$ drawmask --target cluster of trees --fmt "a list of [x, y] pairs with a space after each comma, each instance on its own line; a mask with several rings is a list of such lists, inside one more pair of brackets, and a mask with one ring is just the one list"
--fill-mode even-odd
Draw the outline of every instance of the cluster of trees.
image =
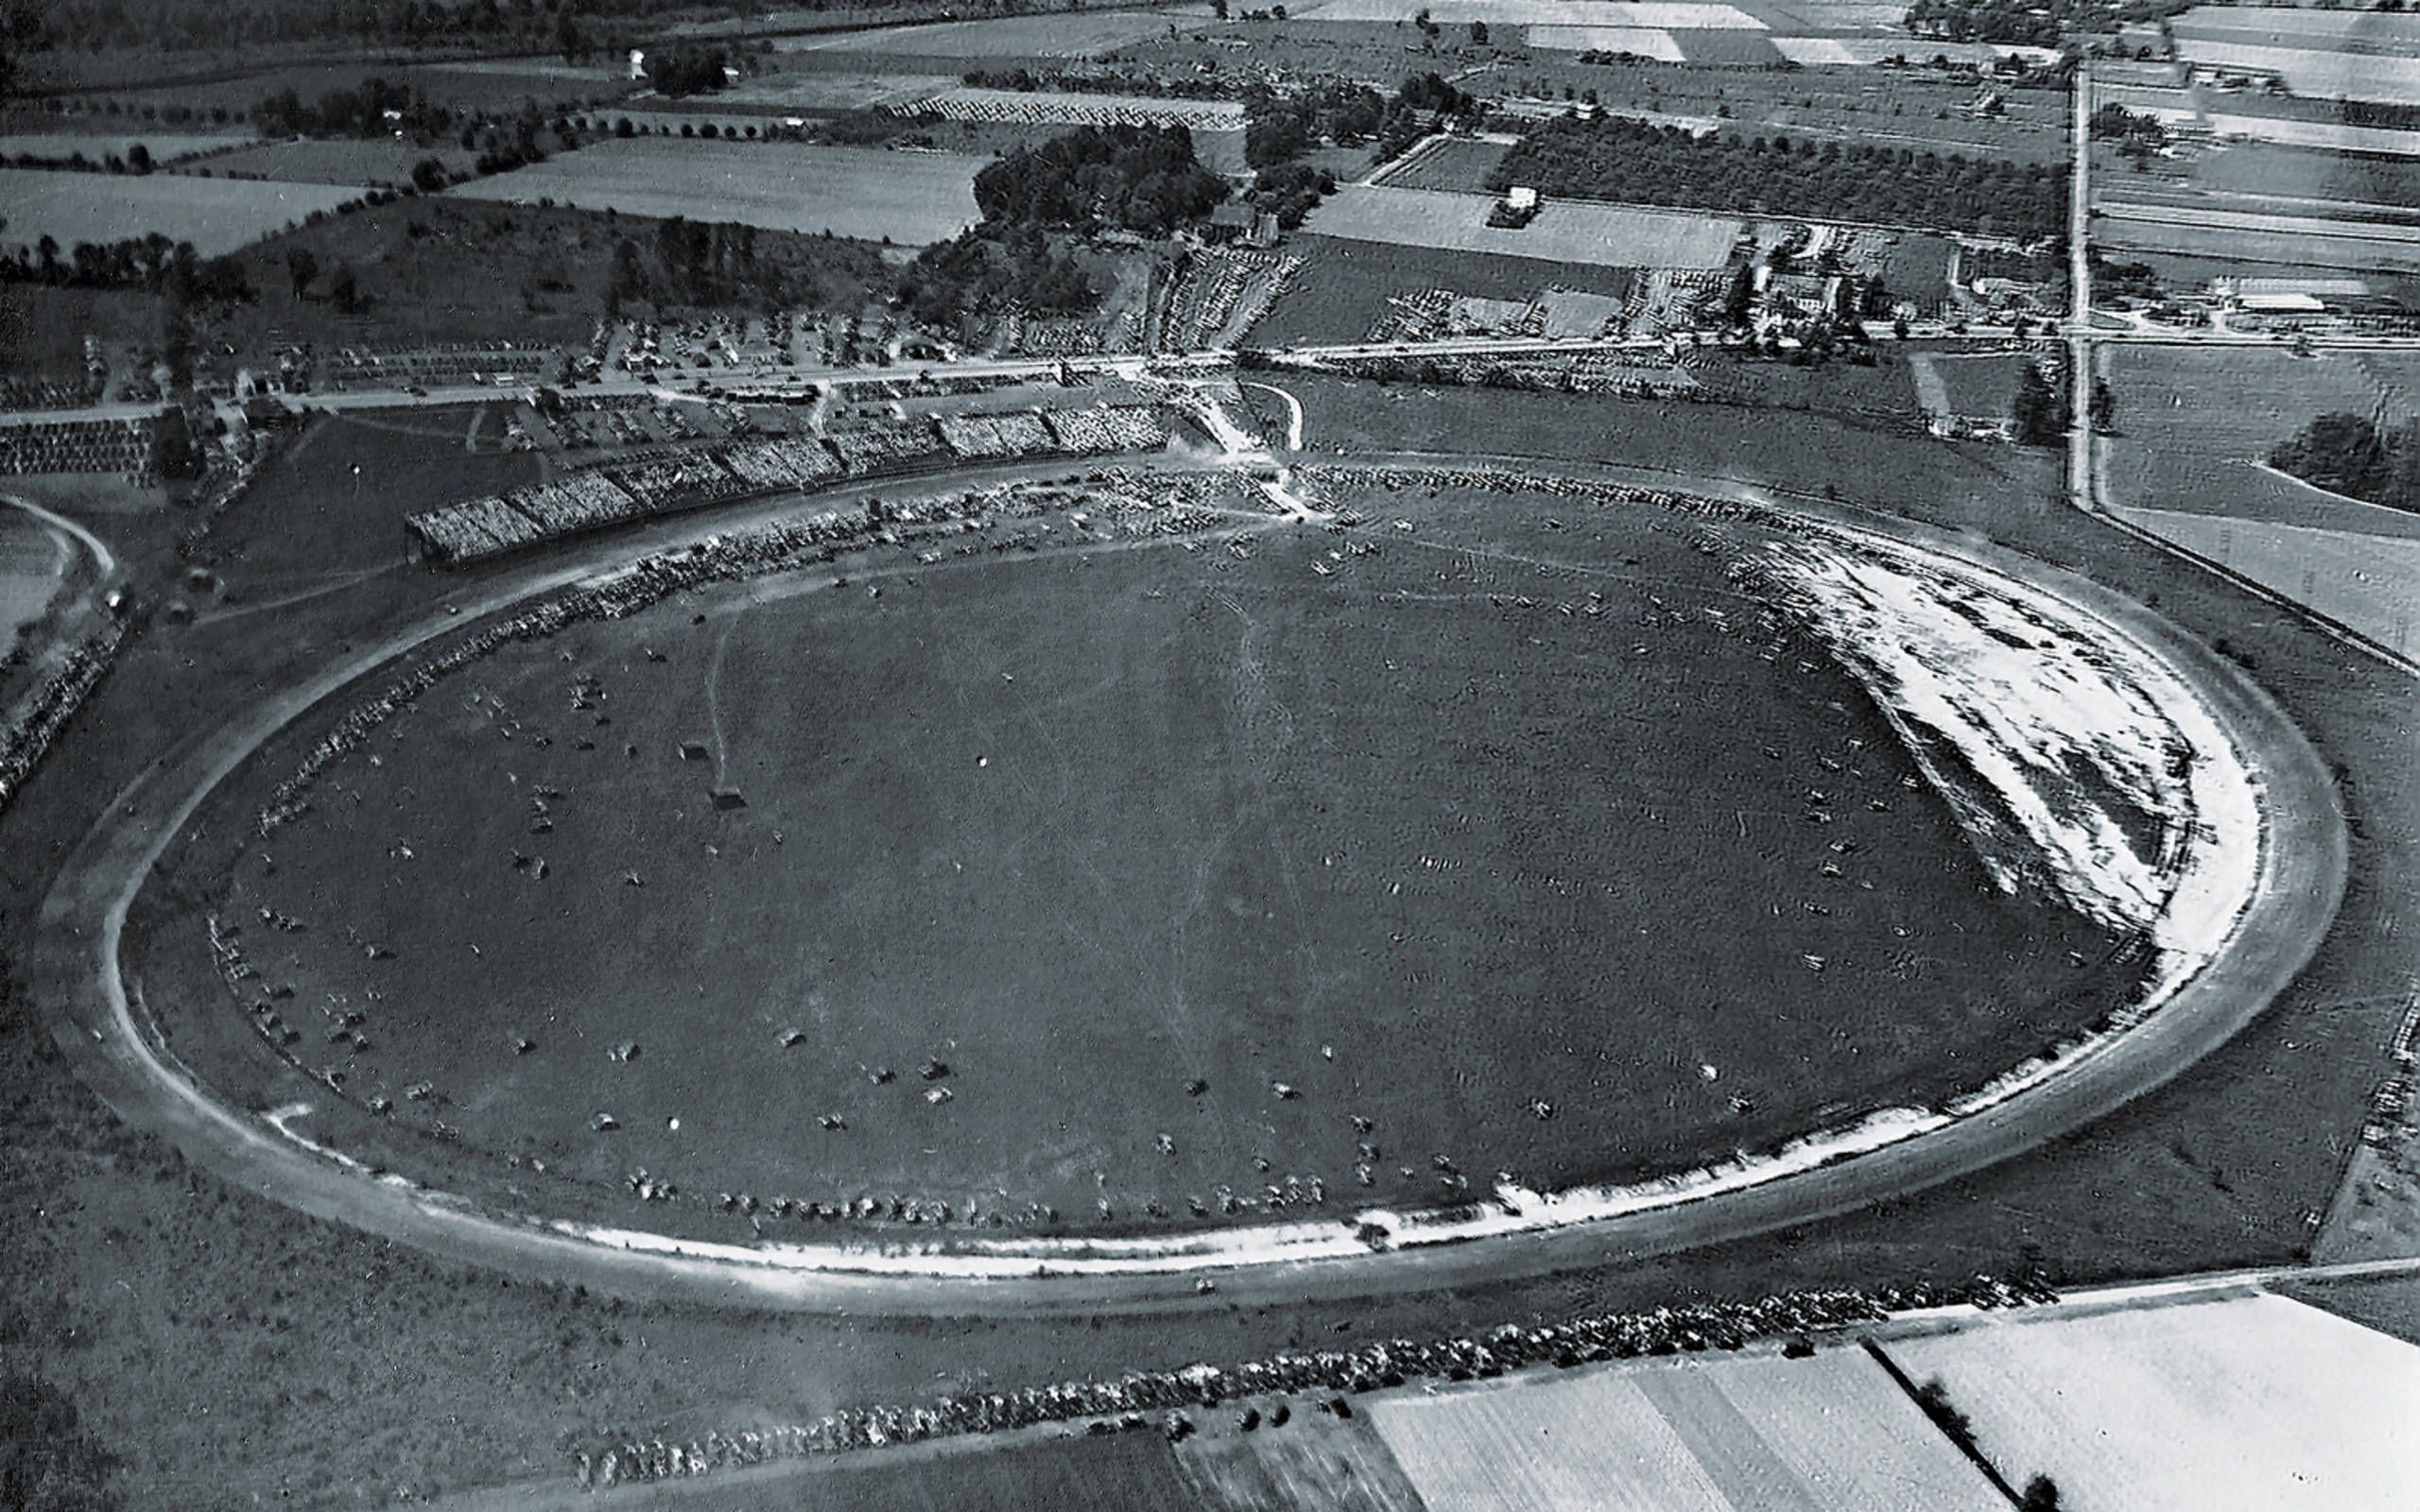
[[1929, 227], [2034, 240], [2058, 234], [2066, 216], [2066, 168], [1853, 144], [1714, 132], [1703, 136], [1631, 118], [1608, 116], [1592, 122], [1566, 117], [1546, 124], [1521, 140], [1490, 177], [1490, 188], [1498, 192], [1516, 184], [1536, 187], [1544, 193], [1691, 208]]
[[645, 66], [649, 84], [659, 94], [671, 97], [682, 97], [722, 89], [727, 83], [725, 69], [732, 60], [722, 47], [716, 46], [683, 46], [648, 54]]
[[988, 225], [997, 228], [1047, 228], [1088, 232], [1103, 227], [1120, 227], [1149, 235], [1165, 235], [1178, 226], [1200, 219], [1228, 196], [1224, 180], [1196, 161], [1189, 132], [1183, 127], [1115, 126], [1080, 128], [995, 161], [977, 174], [973, 193]]
[[[465, 150], [477, 153], [479, 173], [497, 173], [544, 159], [548, 141], [567, 148], [578, 145], [568, 121], [559, 114], [550, 121], [533, 100], [507, 116], [458, 111], [427, 101], [417, 89], [371, 77], [355, 87], [326, 91], [315, 101], [304, 101], [290, 86], [263, 96], [251, 107], [251, 118], [264, 135], [348, 138], [403, 135], [424, 145], [452, 138]], [[443, 178], [422, 183], [417, 167], [414, 179], [424, 190], [443, 187]]]
[[2027, 363], [2021, 370], [2012, 411], [2016, 439], [2022, 445], [2052, 448], [2064, 443], [2070, 425], [2071, 407], [2062, 387], [2051, 381], [2035, 363]]
[[628, 236], [617, 238], [604, 294], [606, 315], [612, 319], [631, 304], [722, 306], [759, 302], [769, 307], [786, 304], [800, 293], [790, 259], [779, 254], [786, 238], [745, 225], [702, 223], [677, 216], [658, 222], [645, 249]]
[[353, 88], [338, 87], [322, 93], [316, 101], [304, 101], [291, 86], [262, 95], [251, 108], [251, 118], [265, 136], [354, 137], [390, 134], [398, 130], [424, 140], [450, 133], [455, 120], [450, 110], [428, 103], [417, 89], [372, 77]]
[[[325, 293], [330, 303], [346, 315], [357, 313], [367, 301], [360, 287], [357, 275], [349, 263], [339, 261], [329, 272]], [[320, 270], [320, 259], [309, 247], [299, 243], [286, 249], [284, 259], [291, 292], [296, 300], [302, 300]]]
[[255, 295], [240, 263], [233, 256], [200, 258], [190, 241], [172, 241], [161, 232], [107, 243], [78, 242], [64, 253], [54, 236], [43, 235], [32, 248], [20, 248], [15, 258], [0, 258], [0, 278], [11, 282], [93, 288], [132, 288], [206, 301], [249, 302]]
[[1273, 214], [1282, 229], [1289, 231], [1298, 228], [1323, 197], [1334, 193], [1338, 183], [1332, 171], [1294, 161], [1263, 170], [1247, 197], [1253, 209]]
[[1377, 162], [1393, 158], [1432, 129], [1478, 119], [1482, 104], [1431, 71], [1405, 78], [1392, 97], [1366, 84], [1340, 80], [1325, 82], [1282, 96], [1263, 88], [1247, 94], [1246, 161], [1259, 170], [1294, 160], [1325, 141], [1348, 147], [1374, 142]]
[[925, 249], [902, 276], [897, 298], [920, 324], [945, 331], [972, 313], [1012, 305], [1036, 314], [1079, 314], [1098, 306], [1102, 291], [1072, 252], [1056, 247], [1039, 228], [985, 226]]
[[2169, 144], [2169, 131], [2155, 116], [2136, 113], [2115, 102], [2102, 105], [2089, 119], [2088, 128], [2091, 140], [2112, 142], [2120, 155], [2139, 161], [2153, 154]]
[[2067, 32], [2112, 32], [2120, 19], [2146, 19], [2187, 9], [2193, 0], [1915, 0], [1904, 16], [1905, 25], [1913, 35], [1942, 40], [2056, 47]]
[[2420, 420], [2409, 420], [2394, 431], [2383, 430], [2372, 418], [2336, 411], [2315, 418], [2301, 433], [2279, 443], [2269, 455], [2271, 465], [2322, 488], [2384, 506], [2420, 512]]

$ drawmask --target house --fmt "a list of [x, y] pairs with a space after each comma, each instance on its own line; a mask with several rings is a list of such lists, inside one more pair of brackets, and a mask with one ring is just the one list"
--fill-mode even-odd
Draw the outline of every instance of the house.
[[1201, 234], [1204, 242], [1215, 245], [1242, 241], [1253, 231], [1257, 218], [1252, 207], [1240, 200], [1230, 200], [1216, 206], [1203, 225]]

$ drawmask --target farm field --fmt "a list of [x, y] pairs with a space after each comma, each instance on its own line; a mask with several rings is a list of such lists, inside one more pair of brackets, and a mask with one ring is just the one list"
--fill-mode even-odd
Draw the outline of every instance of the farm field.
[[1047, 1507], [1054, 1512], [1229, 1512], [1190, 1496], [1172, 1450], [1155, 1429], [1101, 1437], [1081, 1437], [1005, 1447], [951, 1445], [938, 1454], [883, 1457], [854, 1465], [820, 1466], [749, 1486], [725, 1485], [715, 1489], [712, 1504], [725, 1512], [1022, 1512]]
[[165, 163], [202, 153], [241, 146], [256, 139], [249, 130], [208, 133], [167, 131], [152, 132], [85, 133], [70, 131], [24, 131], [0, 134], [0, 160], [29, 158], [45, 161], [71, 161], [78, 155], [97, 165], [113, 156], [123, 160], [133, 146], [142, 145], [156, 163]]
[[1625, 267], [1717, 268], [1728, 262], [1743, 226], [1738, 219], [1701, 214], [1636, 209], [1551, 198], [1535, 220], [1522, 230], [1501, 230], [1485, 224], [1494, 197], [1347, 184], [1322, 202], [1305, 224], [1305, 231], [1321, 235], [1471, 251], [1560, 263]]
[[1379, 181], [1387, 187], [1473, 194], [1486, 194], [1489, 177], [1510, 150], [1510, 143], [1457, 138], [1437, 143], [1409, 160], [1384, 170]]
[[1251, 1434], [1211, 1432], [1188, 1437], [1177, 1447], [1177, 1468], [1203, 1512], [1431, 1512], [1364, 1415], [1344, 1421], [1297, 1410], [1288, 1424]]
[[1075, 59], [1094, 57], [1207, 18], [1205, 9], [1181, 6], [1165, 11], [1101, 10], [877, 27], [848, 33], [775, 38], [775, 50], [784, 53], [857, 53], [987, 60], [1002, 59]]
[[[881, 594], [736, 591], [503, 651], [328, 779], [359, 797], [284, 832], [272, 874], [247, 861], [220, 896], [231, 919], [268, 909], [315, 922], [254, 945], [260, 970], [311, 1003], [380, 1003], [345, 1058], [352, 1095], [394, 1097], [398, 1139], [437, 1110], [472, 1151], [541, 1156], [561, 1177], [613, 1190], [638, 1166], [692, 1192], [907, 1193], [1014, 1212], [1038, 1202], [1077, 1227], [1184, 1217], [1191, 1197], [1315, 1179], [1340, 1199], [1430, 1197], [1443, 1189], [1433, 1158], [1553, 1186], [1691, 1161], [1888, 1098], [1925, 1096], [2019, 1058], [2099, 1010], [2128, 973], [2080, 919], [1997, 894], [1872, 706], [1824, 662], [1764, 662], [1738, 603], [1679, 524], [1605, 518], [1602, 545], [1551, 529], [1538, 506], [1492, 499], [1486, 519], [1315, 577], [1313, 541], [1276, 534], [1245, 560], [1166, 550], [924, 574]], [[177, 1021], [182, 1055], [258, 1057], [249, 1026], [204, 1013]], [[601, 677], [613, 723], [581, 750], [562, 710], [567, 678]], [[1605, 620], [1513, 605], [1509, 593], [1576, 594], [1604, 592]], [[1817, 827], [1800, 805], [1801, 768], [1857, 807]], [[1672, 719], [1725, 708], [1717, 741], [1669, 740]], [[1533, 813], [1603, 815], [1585, 832], [1538, 827]], [[1391, 496], [1374, 507], [1426, 515], [1448, 505]], [[1832, 775], [1808, 752], [1834, 746], [1857, 753]], [[395, 953], [366, 963], [348, 928]], [[556, 791], [534, 834], [530, 794]]]
[[2273, 524], [2226, 516], [2158, 510], [2127, 510], [2125, 517], [2170, 541], [2325, 614], [2400, 653], [2420, 648], [2412, 634], [2414, 612], [2420, 612], [2420, 517], [2413, 517], [2402, 535]]
[[753, 145], [642, 138], [603, 142], [516, 170], [459, 186], [447, 193], [460, 198], [531, 204], [543, 197], [585, 210], [753, 225], [759, 228], [917, 245], [947, 239], [979, 219], [971, 182], [985, 160], [949, 154], [778, 144]]
[[0, 168], [0, 202], [9, 206], [7, 227], [0, 231], [0, 247], [29, 247], [47, 234], [64, 250], [80, 242], [109, 243], [158, 232], [193, 244], [203, 257], [230, 253], [302, 221], [313, 210], [331, 210], [360, 196], [358, 188], [329, 185], [216, 180], [165, 174], [136, 176]]
[[1859, 1350], [1836, 1347], [1801, 1361], [1772, 1354], [1673, 1363], [1647, 1363], [1566, 1375], [1527, 1376], [1429, 1395], [1391, 1394], [1369, 1402], [1369, 1415], [1431, 1512], [1796, 1512], [1851, 1506], [1883, 1512], [1984, 1512], [2006, 1504], [1984, 1476], [1927, 1423], [1915, 1404], [1876, 1362]]
[[2147, 250], [2234, 259], [2291, 266], [2404, 273], [2420, 272], [2420, 225], [2256, 213], [2207, 205], [2173, 206], [2103, 200], [2096, 204], [2097, 242], [2114, 250]]
[[766, 106], [813, 112], [834, 113], [910, 101], [958, 86], [958, 76], [933, 73], [846, 73], [819, 70], [755, 76], [710, 96], [713, 104], [727, 106]]
[[[2420, 203], [2420, 161], [2349, 154], [2260, 143], [2238, 143], [2195, 153], [2179, 163], [2161, 160], [2148, 172], [2110, 165], [2095, 179], [2096, 195], [2112, 201], [2182, 204], [2202, 203], [2334, 218], [2394, 218], [2385, 212]], [[2329, 208], [2359, 206], [2359, 213]]]
[[2343, 524], [2332, 511], [2314, 514], [2294, 487], [2252, 466], [2319, 415], [2338, 410], [2377, 416], [2390, 428], [2420, 412], [2420, 353], [2327, 351], [2302, 359], [2274, 349], [2203, 350], [2128, 345], [2103, 348], [2104, 371], [2118, 404], [2117, 436], [2103, 441], [2104, 481], [2110, 502], [2136, 507], [2223, 514], [2284, 524], [2334, 526]]
[[2076, 1512], [2222, 1505], [2337, 1512], [2394, 1506], [2420, 1479], [2420, 1439], [2410, 1408], [2420, 1397], [2420, 1349], [2288, 1298], [2266, 1295], [2081, 1316], [2017, 1315], [1928, 1336], [1892, 1339], [1884, 1349], [1911, 1381], [1941, 1380], [1951, 1406], [1970, 1418], [1979, 1451], [2012, 1483], [2048, 1473]]
[[2028, 360], [2023, 356], [1993, 354], [1962, 354], [1918, 352], [1909, 358], [1925, 409], [1963, 417], [2006, 419], [2011, 415], [2021, 371]]
[[[1427, 8], [1433, 20], [1442, 26], [1463, 26], [1473, 21], [1485, 21], [1491, 26], [1599, 26], [1622, 27], [1763, 30], [1767, 25], [1747, 10], [1717, 0], [1433, 0]], [[1389, 0], [1315, 0], [1300, 12], [1306, 19], [1322, 23], [1354, 22], [1395, 23], [1405, 17]]]
[[315, 99], [336, 89], [356, 89], [364, 79], [373, 77], [419, 89], [432, 102], [473, 109], [511, 110], [531, 99], [544, 108], [621, 98], [639, 87], [603, 68], [571, 70], [537, 59], [523, 66], [516, 59], [509, 66], [347, 61], [283, 64], [243, 71], [237, 76], [105, 93], [130, 110], [179, 105], [203, 111], [222, 108], [240, 120], [260, 98], [290, 87], [305, 99]]
[[1305, 264], [1253, 333], [1255, 341], [1269, 345], [1358, 342], [1397, 313], [1392, 301], [1437, 288], [1470, 297], [1527, 301], [1552, 285], [1619, 298], [1627, 296], [1636, 277], [1631, 270], [1586, 264], [1558, 264], [1477, 252], [1300, 234], [1290, 244]]
[[331, 140], [285, 141], [216, 155], [191, 172], [220, 178], [246, 177], [290, 182], [398, 186], [410, 182], [413, 166], [431, 157], [441, 161], [450, 172], [468, 171], [477, 157], [450, 142], [426, 146], [393, 139]]

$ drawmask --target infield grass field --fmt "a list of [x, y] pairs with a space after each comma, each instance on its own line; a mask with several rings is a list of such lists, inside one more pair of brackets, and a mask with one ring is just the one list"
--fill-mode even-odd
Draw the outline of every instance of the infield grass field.
[[[337, 1066], [350, 1097], [393, 1099], [398, 1130], [443, 1123], [472, 1150], [529, 1157], [610, 1190], [637, 1168], [685, 1188], [831, 1201], [891, 1193], [1118, 1228], [1183, 1221], [1216, 1194], [1326, 1189], [1327, 1203], [1431, 1201], [1505, 1172], [1548, 1187], [1686, 1165], [1881, 1104], [1968, 1086], [2100, 1013], [2126, 971], [2083, 920], [1998, 894], [1876, 712], [1820, 652], [1774, 638], [1685, 521], [1602, 513], [1572, 532], [1547, 501], [1379, 498], [1436, 525], [1349, 557], [1327, 535], [1273, 527], [1245, 551], [1153, 549], [927, 571], [869, 590], [794, 580], [728, 591], [503, 650], [429, 697], [335, 774], [313, 814], [238, 865], [218, 910], [250, 929], [263, 982], [290, 986], [307, 1063]], [[261, 909], [305, 922], [296, 933], [256, 927]]]

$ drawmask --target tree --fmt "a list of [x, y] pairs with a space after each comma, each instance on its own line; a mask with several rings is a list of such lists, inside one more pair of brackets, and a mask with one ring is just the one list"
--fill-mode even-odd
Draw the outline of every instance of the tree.
[[2063, 1512], [2064, 1504], [2061, 1492], [2055, 1482], [2046, 1474], [2037, 1473], [2031, 1478], [2024, 1486], [2019, 1503], [2020, 1512]]
[[1723, 309], [1725, 322], [1733, 328], [1745, 327], [1750, 323], [1753, 313], [1755, 291], [1754, 265], [1743, 264], [1735, 273], [1727, 290]]
[[2029, 363], [2022, 369], [2013, 409], [2017, 441], [2028, 446], [2057, 446], [2064, 439], [2069, 421], [2066, 404], [2056, 387], [2052, 385], [2037, 365]]
[[349, 264], [339, 262], [329, 278], [329, 297], [339, 311], [348, 315], [357, 313], [363, 302], [356, 277]]
[[2404, 491], [2405, 485], [2415, 476], [2413, 448], [2420, 443], [2420, 428], [2408, 424], [2393, 438], [2383, 436], [2368, 417], [2339, 411], [2317, 417], [2297, 436], [2278, 444], [2270, 454], [2270, 464], [2323, 488], [2370, 501], [2404, 507], [2420, 507], [2420, 495]]
[[2107, 433], [2113, 430], [2117, 406], [2114, 392], [2105, 379], [2096, 378], [2092, 386], [2089, 401], [2089, 420], [2096, 432]]
[[285, 258], [292, 293], [298, 300], [302, 297], [307, 287], [318, 274], [320, 265], [316, 256], [307, 247], [298, 246], [287, 248]]
[[1483, 20], [1475, 20], [1469, 24], [1469, 33], [1471, 43], [1478, 45], [1487, 45], [1490, 40], [1489, 25]]
[[136, 142], [130, 146], [127, 156], [128, 164], [130, 170], [138, 174], [147, 174], [153, 165], [151, 156], [145, 143]]

